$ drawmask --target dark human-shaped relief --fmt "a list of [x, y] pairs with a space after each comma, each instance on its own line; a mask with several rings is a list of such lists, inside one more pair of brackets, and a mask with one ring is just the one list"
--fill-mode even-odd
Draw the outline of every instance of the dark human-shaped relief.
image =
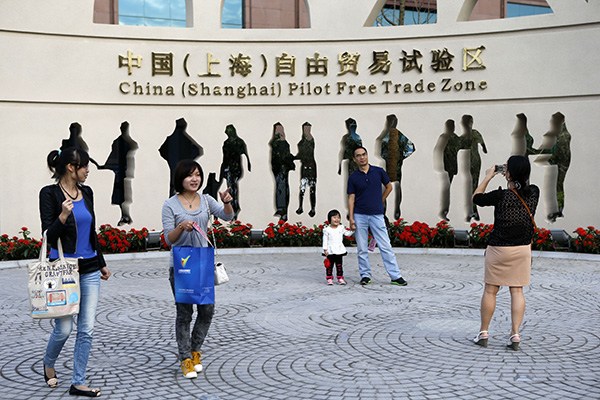
[[113, 171], [115, 175], [111, 200], [111, 204], [120, 206], [121, 212], [121, 217], [118, 223], [119, 226], [132, 223], [129, 208], [132, 202], [131, 178], [133, 177], [134, 169], [134, 152], [138, 149], [138, 145], [131, 137], [129, 133], [129, 123], [125, 120], [120, 127], [121, 134], [113, 141], [110, 153], [104, 165], [97, 167], [100, 169], [108, 169]]
[[517, 119], [517, 122], [513, 131], [511, 135], [513, 140], [513, 144], [512, 155], [517, 155], [528, 156], [538, 154], [539, 151], [533, 147], [534, 142], [534, 138], [530, 134], [527, 127], [527, 119], [526, 114], [520, 113], [516, 115]]
[[225, 179], [233, 199], [232, 204], [234, 212], [234, 218], [237, 218], [240, 211], [239, 198], [239, 192], [238, 181], [243, 177], [242, 155], [246, 156], [248, 167], [248, 171], [251, 171], [251, 163], [248, 155], [246, 143], [237, 135], [236, 128], [231, 124], [226, 127], [225, 132], [228, 138], [224, 142], [222, 147], [223, 157], [220, 169], [220, 173], [219, 182]]
[[339, 158], [338, 175], [341, 175], [342, 162], [347, 159], [347, 165], [348, 177], [358, 168], [353, 158], [354, 151], [357, 147], [362, 146], [362, 140], [356, 131], [357, 129], [357, 123], [353, 118], [348, 118], [345, 122], [347, 133], [342, 137], [341, 144], [341, 149]]
[[297, 214], [303, 214], [303, 201], [307, 186], [309, 187], [309, 192], [311, 209], [308, 213], [310, 217], [314, 217], [316, 213], [316, 193], [317, 171], [317, 166], [314, 155], [315, 147], [315, 143], [314, 138], [311, 132], [311, 125], [309, 122], [305, 122], [302, 126], [302, 137], [298, 144], [298, 152], [294, 159], [301, 161], [300, 180], [299, 207], [296, 211]]
[[273, 125], [273, 134], [269, 144], [271, 148], [271, 166], [275, 181], [275, 199], [276, 211], [274, 215], [279, 217], [282, 220], [286, 221], [288, 217], [288, 210], [290, 197], [289, 178], [289, 171], [295, 170], [294, 157], [290, 151], [290, 146], [285, 137], [284, 127], [278, 122]]
[[[548, 171], [546, 181], [556, 188], [555, 198], [548, 201], [550, 208], [548, 211], [548, 218], [551, 222], [555, 222], [557, 218], [564, 217], [563, 211], [565, 200], [564, 181], [571, 162], [571, 148], [570, 150], [571, 135], [567, 129], [564, 114], [557, 112], [551, 116], [550, 125], [550, 130], [545, 134], [543, 143], [538, 153], [549, 156], [541, 156], [538, 161], [552, 166], [556, 166], [556, 171]], [[555, 177], [555, 179], [548, 179], [548, 177]], [[553, 190], [548, 192], [553, 194]]]
[[217, 180], [216, 177], [216, 173], [214, 172], [210, 172], [206, 181], [205, 189], [203, 190], [203, 194], [207, 194], [214, 198], [216, 200], [218, 200], [218, 192], [222, 183], [222, 180]]
[[[86, 143], [83, 139], [82, 134], [82, 126], [77, 122], [72, 122], [69, 128], [70, 134], [69, 139], [63, 139], [61, 143], [60, 149], [61, 151], [66, 148], [73, 147], [81, 149], [85, 151], [89, 154], [89, 149]], [[97, 166], [98, 168], [99, 164], [95, 160], [90, 157], [90, 162]]]
[[435, 170], [442, 174], [442, 183], [440, 209], [439, 215], [441, 219], [449, 221], [448, 215], [450, 204], [450, 191], [452, 182], [454, 178], [458, 173], [458, 153], [461, 147], [461, 142], [459, 137], [455, 132], [455, 121], [449, 118], [445, 123], [445, 127], [444, 131], [439, 137], [434, 150], [434, 164]]
[[402, 174], [402, 168], [404, 160], [414, 153], [416, 149], [413, 143], [401, 132], [397, 128], [398, 118], [392, 114], [386, 117], [386, 126], [383, 132], [376, 140], [379, 145], [381, 158], [386, 162], [386, 170], [396, 193], [394, 207], [394, 215], [395, 219], [399, 219], [401, 215], [402, 187], [401, 188]]
[[192, 139], [186, 131], [187, 123], [184, 118], [176, 119], [176, 126], [174, 132], [165, 139], [159, 150], [161, 157], [167, 161], [170, 171], [169, 197], [175, 194], [175, 190], [173, 184], [173, 176], [174, 170], [178, 162], [183, 159], [190, 159], [194, 160], [203, 155], [203, 149], [197, 142]]
[[481, 146], [484, 153], [487, 154], [487, 150], [482, 134], [473, 128], [473, 117], [470, 115], [463, 115], [461, 121], [463, 133], [460, 137], [461, 141], [461, 149], [469, 150], [470, 166], [470, 172], [472, 185], [467, 197], [469, 206], [466, 219], [468, 223], [471, 219], [480, 220], [477, 208], [477, 206], [471, 201], [472, 195], [479, 184], [479, 179], [481, 167], [481, 157], [479, 151], [479, 146]]

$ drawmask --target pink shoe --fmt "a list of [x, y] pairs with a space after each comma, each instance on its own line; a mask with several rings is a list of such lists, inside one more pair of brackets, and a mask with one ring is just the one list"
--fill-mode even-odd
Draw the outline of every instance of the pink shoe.
[[333, 285], [333, 279], [331, 278], [327, 278], [327, 285]]
[[337, 280], [339, 285], [345, 285], [347, 284], [343, 277], [338, 277], [338, 279]]

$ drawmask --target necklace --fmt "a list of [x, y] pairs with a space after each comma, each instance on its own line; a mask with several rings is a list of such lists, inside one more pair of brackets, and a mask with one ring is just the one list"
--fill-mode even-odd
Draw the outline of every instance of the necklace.
[[184, 194], [181, 194], [181, 195], [183, 198], [188, 204], [190, 209], [193, 207], [193, 204], [196, 198], [196, 194], [193, 195], [194, 197], [191, 202], [190, 202]]
[[59, 186], [63, 191], [71, 200], [76, 200], [79, 194], [77, 187], [76, 188], [76, 194], [77, 195], [73, 196], [64, 188], [60, 182], [58, 184]]

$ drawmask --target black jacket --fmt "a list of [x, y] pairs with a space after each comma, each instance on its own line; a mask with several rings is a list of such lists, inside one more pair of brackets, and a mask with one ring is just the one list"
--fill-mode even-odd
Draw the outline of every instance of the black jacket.
[[[62, 210], [62, 204], [66, 199], [58, 184], [54, 184], [43, 187], [39, 194], [39, 202], [42, 231], [47, 231], [47, 235], [48, 241], [53, 248], [57, 248], [58, 237], [60, 238], [63, 249], [66, 253], [74, 253], [76, 249], [77, 234], [75, 218], [71, 213], [64, 224], [59, 220], [59, 216]], [[93, 205], [93, 193], [91, 188], [84, 185], [79, 186], [83, 196], [84, 203], [92, 217], [92, 226], [90, 232], [90, 242], [92, 247], [96, 252], [98, 256], [98, 263], [100, 268], [104, 267], [106, 264], [98, 245], [95, 227], [95, 217]]]

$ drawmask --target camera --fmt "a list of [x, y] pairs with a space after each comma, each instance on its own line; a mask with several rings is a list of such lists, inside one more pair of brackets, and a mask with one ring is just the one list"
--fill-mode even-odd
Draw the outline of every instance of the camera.
[[498, 173], [504, 174], [506, 172], [506, 168], [505, 165], [495, 165], [495, 172]]

